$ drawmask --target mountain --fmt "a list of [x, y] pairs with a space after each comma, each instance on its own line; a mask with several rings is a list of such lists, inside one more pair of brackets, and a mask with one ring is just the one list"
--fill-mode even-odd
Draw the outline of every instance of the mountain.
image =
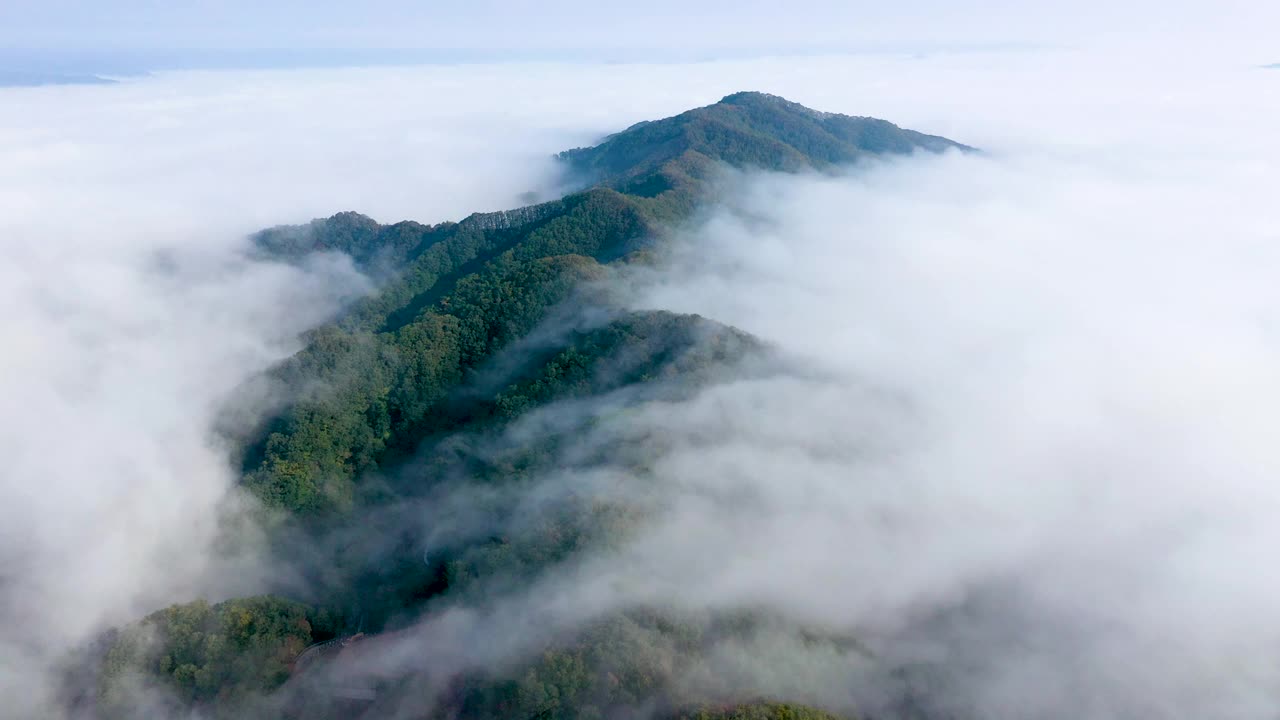
[[[262, 231], [253, 238], [256, 254], [297, 262], [314, 252], [345, 252], [378, 283], [378, 290], [309, 334], [305, 348], [265, 376], [266, 394], [286, 401], [254, 427], [232, 426], [226, 431], [247, 490], [261, 501], [277, 561], [309, 581], [306, 598], [243, 598], [212, 606], [199, 602], [163, 610], [122, 631], [105, 651], [101, 693], [107, 713], [129, 714], [124, 679], [138, 672], [158, 678], [178, 700], [214, 716], [279, 716], [279, 705], [306, 707], [308, 716], [350, 715], [314, 684], [322, 669], [301, 670], [291, 662], [309, 642], [377, 654], [409, 621], [441, 603], [484, 608], [497, 586], [532, 582], [548, 569], [625, 536], [647, 510], [630, 499], [567, 496], [543, 501], [537, 517], [510, 523], [528, 510], [510, 500], [537, 475], [557, 471], [557, 455], [596, 420], [592, 412], [560, 413], [555, 422], [525, 422], [544, 410], [609, 400], [610, 413], [689, 395], [702, 387], [753, 371], [748, 359], [770, 357], [770, 347], [742, 331], [697, 316], [628, 311], [615, 304], [607, 281], [619, 267], [648, 262], [648, 248], [715, 195], [718, 167], [785, 172], [824, 171], [889, 154], [969, 150], [961, 144], [877, 120], [818, 112], [770, 95], [737, 92], [712, 105], [631, 127], [592, 146], [560, 154], [566, 170], [586, 187], [552, 202], [429, 225], [408, 221], [385, 226], [354, 212]], [[524, 664], [459, 668], [431, 717], [553, 718], [625, 717], [644, 706], [688, 718], [826, 718], [820, 711], [766, 703], [705, 705], [724, 698], [684, 697], [675, 681], [700, 663], [699, 647], [726, 633], [748, 636], [768, 630], [762, 618], [689, 618], [642, 607], [597, 621], [533, 654]], [[429, 546], [415, 532], [447, 488], [473, 489], [486, 503], [476, 527], [517, 527], [497, 537], [446, 516]], [[369, 717], [402, 704], [418, 685], [409, 671], [404, 678], [354, 690]], [[645, 439], [619, 438], [606, 460], [645, 475], [651, 458]], [[813, 637], [833, 653], [856, 652], [845, 638]], [[521, 427], [520, 443], [505, 440], [514, 427]]]
[[90, 85], [113, 84], [118, 81], [112, 79], [91, 74], [31, 71], [0, 69], [0, 87], [36, 87], [50, 85]]
[[691, 178], [701, 178], [714, 163], [790, 172], [851, 164], [866, 157], [883, 154], [972, 149], [947, 139], [906, 130], [884, 120], [819, 112], [776, 96], [755, 92], [740, 92], [727, 96], [717, 103], [662, 120], [642, 122], [609, 137], [595, 147], [574, 149], [558, 156], [590, 181], [647, 197]]
[[733, 94], [713, 105], [627, 129], [596, 146], [561, 154], [570, 172], [600, 174], [593, 186], [560, 200], [428, 226], [409, 221], [385, 226], [356, 213], [343, 213], [299, 227], [274, 228], [255, 237], [256, 246], [265, 254], [293, 260], [322, 249], [348, 253], [361, 268], [387, 280], [379, 293], [353, 306], [334, 326], [318, 330], [310, 346], [280, 370], [284, 384], [295, 387], [319, 381], [342, 392], [303, 398], [266, 428], [246, 451], [247, 484], [269, 504], [304, 514], [340, 510], [357, 502], [353, 478], [384, 463], [384, 455], [411, 452], [426, 435], [454, 429], [453, 416], [484, 411], [457, 409], [453, 390], [500, 349], [537, 327], [546, 311], [564, 301], [584, 280], [602, 275], [600, 264], [618, 261], [661, 234], [669, 224], [688, 216], [711, 189], [710, 176], [716, 165], [777, 171], [823, 169], [877, 155], [968, 148], [952, 141], [899, 128], [886, 121], [817, 112], [774, 96], [750, 92]]
[[[657, 121], [644, 121], [604, 139], [596, 146], [565, 151], [558, 155], [568, 172], [588, 186], [585, 193], [608, 197], [605, 189], [617, 190], [653, 219], [664, 219], [663, 210], [687, 206], [691, 195], [699, 197], [713, 169], [719, 165], [783, 172], [829, 169], [879, 155], [954, 150], [971, 151], [971, 147], [940, 137], [903, 129], [884, 120], [819, 112], [776, 96], [755, 92], [740, 92], [724, 97], [720, 102]], [[461, 222], [427, 226], [412, 221], [383, 226], [358, 213], [346, 212], [302, 226], [286, 226], [263, 231], [254, 240], [266, 255], [296, 259], [316, 250], [334, 250], [350, 254], [363, 269], [377, 269], [402, 266], [439, 241], [458, 233], [516, 228], [562, 212], [563, 202], [551, 202], [508, 211], [472, 215]]]

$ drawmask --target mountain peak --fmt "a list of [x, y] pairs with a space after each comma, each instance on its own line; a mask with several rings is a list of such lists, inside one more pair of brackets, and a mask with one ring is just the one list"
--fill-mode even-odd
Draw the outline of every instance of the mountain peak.
[[727, 105], [769, 107], [821, 117], [831, 116], [833, 113], [818, 111], [787, 99], [778, 95], [757, 91], [740, 91], [724, 96], [716, 105]]
[[773, 103], [786, 104], [794, 104], [779, 96], [759, 91], [739, 91], [725, 96], [718, 102], [721, 104]]
[[[739, 91], [726, 96], [718, 102], [660, 120], [638, 123], [592, 147], [561, 152], [560, 158], [591, 182], [616, 187], [632, 187], [640, 183], [662, 188], [680, 184], [681, 178], [701, 175], [709, 164], [724, 163], [735, 167], [794, 172], [850, 164], [871, 155], [971, 149], [951, 140], [901, 128], [885, 120], [821, 112], [775, 95], [754, 91]], [[651, 181], [657, 175], [662, 182]]]

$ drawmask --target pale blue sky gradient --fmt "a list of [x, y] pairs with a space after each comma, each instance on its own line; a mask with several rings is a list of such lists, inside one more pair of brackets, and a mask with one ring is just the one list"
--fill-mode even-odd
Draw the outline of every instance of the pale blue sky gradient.
[[396, 48], [539, 50], [589, 49], [598, 50], [861, 49], [899, 49], [994, 45], [1073, 45], [1166, 37], [1192, 38], [1197, 45], [1256, 46], [1260, 51], [1272, 42], [1280, 23], [1280, 3], [1273, 0], [990, 0], [959, 2], [944, 0], [802, 0], [787, 2], [756, 0], [653, 0], [627, 4], [580, 0], [444, 0], [417, 2], [406, 0], [199, 0], [192, 2], [153, 0], [3, 0], [0, 4], [0, 47], [69, 49], [246, 48]]

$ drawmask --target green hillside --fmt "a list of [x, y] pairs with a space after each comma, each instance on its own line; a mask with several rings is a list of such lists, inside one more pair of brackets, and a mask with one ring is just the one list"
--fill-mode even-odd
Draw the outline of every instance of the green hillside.
[[819, 112], [776, 96], [755, 92], [741, 92], [727, 96], [714, 105], [694, 109], [670, 118], [639, 123], [606, 139], [597, 146], [566, 151], [559, 157], [592, 181], [647, 197], [692, 178], [702, 178], [711, 163], [722, 162], [738, 168], [752, 167], [778, 171], [797, 171], [851, 164], [866, 157], [888, 153], [908, 153], [918, 150], [938, 152], [948, 149], [971, 149], [950, 140], [900, 128], [885, 120]]
[[[645, 262], [647, 248], [713, 196], [715, 170], [722, 166], [785, 172], [824, 170], [887, 154], [967, 149], [956, 143], [873, 119], [821, 113], [767, 94], [737, 92], [710, 106], [629, 128], [591, 147], [561, 153], [566, 171], [588, 183], [585, 189], [551, 202], [429, 226], [407, 221], [386, 226], [351, 211], [302, 225], [271, 228], [254, 236], [255, 253], [292, 262], [326, 250], [346, 253], [379, 284], [376, 291], [308, 335], [305, 349], [270, 372], [268, 380], [286, 402], [256, 426], [236, 428], [230, 439], [247, 489], [263, 503], [278, 558], [311, 580], [306, 606], [270, 599], [171, 608], [141, 621], [155, 644], [141, 649], [139, 629], [126, 630], [108, 653], [113, 670], [103, 674], [102, 698], [119, 711], [122, 666], [161, 679], [183, 699], [217, 716], [246, 717], [251, 696], [268, 693], [289, 675], [282, 659], [313, 641], [361, 630], [371, 634], [400, 627], [438, 601], [482, 606], [497, 584], [527, 582], [584, 551], [622, 539], [646, 507], [618, 497], [566, 497], [550, 500], [538, 517], [501, 536], [458, 530], [425, 553], [422, 540], [405, 533], [403, 516], [430, 514], [441, 487], [514, 488], [555, 469], [556, 451], [594, 418], [584, 411], [513, 446], [497, 443], [507, 429], [542, 409], [609, 396], [613, 408], [686, 394], [723, 379], [747, 357], [768, 357], [770, 349], [747, 334], [705, 318], [659, 312], [631, 313], [613, 305], [608, 280], [618, 266]], [[710, 698], [671, 696], [681, 667], [697, 665], [708, 628], [642, 609], [639, 615], [609, 620], [517, 667], [460, 675], [446, 705], [460, 718], [620, 718], [656, 698], [684, 708]], [[815, 710], [772, 703], [681, 711], [677, 717], [776, 720], [832, 717]], [[620, 440], [611, 462], [623, 462], [644, 477], [647, 453]], [[497, 501], [480, 509], [494, 528], [520, 509]], [[381, 697], [412, 692], [413, 680], [405, 679]]]

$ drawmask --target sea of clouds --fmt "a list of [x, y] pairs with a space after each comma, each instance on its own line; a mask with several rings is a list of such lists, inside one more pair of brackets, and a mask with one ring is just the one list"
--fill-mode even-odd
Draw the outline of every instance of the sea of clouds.
[[[0, 89], [0, 303], [5, 341], [0, 366], [0, 698], [20, 716], [48, 714], [50, 668], [104, 629], [175, 601], [246, 594], [266, 586], [253, 555], [218, 553], [221, 519], [240, 510], [233, 471], [211, 428], [230, 391], [297, 348], [299, 335], [369, 287], [340, 256], [293, 268], [244, 258], [247, 233], [352, 208], [383, 220], [434, 222], [517, 205], [523, 193], [557, 188], [551, 153], [748, 88], [772, 92], [821, 110], [874, 116], [983, 148], [981, 155], [910, 158], [859, 168], [842, 177], [732, 177], [724, 201], [678, 233], [661, 272], [635, 279], [634, 306], [700, 313], [760, 335], [820, 373], [728, 384], [599, 433], [674, 429], [699, 442], [677, 443], [657, 463], [669, 503], [629, 544], [509, 602], [571, 622], [634, 603], [677, 600], [693, 609], [771, 608], [810, 625], [859, 632], [883, 657], [956, 669], [940, 679], [953, 712], [989, 717], [1266, 717], [1277, 708], [1280, 589], [1267, 554], [1280, 540], [1274, 407], [1280, 407], [1280, 222], [1272, 195], [1280, 183], [1280, 75], [1231, 59], [1046, 52], [794, 58], [670, 65], [511, 64], [310, 71], [170, 73], [103, 86]], [[876, 702], [806, 690], [820, 702]], [[729, 490], [741, 499], [727, 511], [715, 500]]]

